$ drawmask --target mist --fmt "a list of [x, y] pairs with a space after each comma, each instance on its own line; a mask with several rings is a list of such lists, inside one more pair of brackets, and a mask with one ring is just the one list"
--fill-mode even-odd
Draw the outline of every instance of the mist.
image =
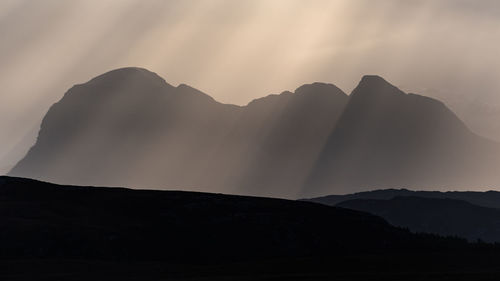
[[185, 83], [202, 90], [221, 102], [244, 105], [256, 98], [290, 89], [316, 81], [333, 83], [349, 94], [363, 74], [377, 74], [387, 78], [404, 91], [438, 97], [447, 103], [475, 132], [499, 140], [500, 136], [499, 118], [500, 60], [497, 54], [500, 41], [500, 4], [496, 1], [376, 1], [370, 0], [320, 1], [253, 1], [247, 0], [165, 1], [147, 0], [11, 1], [0, 2], [0, 60], [2, 64], [0, 71], [0, 173], [5, 173], [23, 156], [35, 141], [41, 120], [51, 105], [60, 99], [69, 88], [107, 71], [124, 66], [141, 66], [157, 73], [173, 85]]

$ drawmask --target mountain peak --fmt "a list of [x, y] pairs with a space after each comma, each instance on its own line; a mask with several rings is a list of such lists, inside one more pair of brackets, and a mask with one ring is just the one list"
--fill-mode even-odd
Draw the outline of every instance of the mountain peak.
[[125, 67], [112, 70], [98, 76], [88, 81], [88, 84], [122, 84], [126, 83], [128, 84], [132, 82], [135, 83], [150, 83], [154, 85], [162, 86], [166, 86], [173, 89], [173, 86], [169, 84], [161, 77], [156, 73], [148, 70], [144, 68], [136, 67]]
[[139, 68], [124, 68], [108, 72], [73, 88], [58, 102], [51, 107], [43, 120], [36, 143], [8, 174], [59, 182], [87, 185], [124, 185], [143, 188], [178, 187], [279, 197], [292, 197], [298, 194], [318, 194], [334, 188], [344, 192], [353, 188], [413, 186], [464, 185], [492, 186], [498, 178], [496, 171], [496, 147], [485, 147], [482, 140], [468, 131], [452, 112], [433, 100], [405, 94], [378, 76], [365, 76], [350, 97], [332, 84], [316, 83], [301, 86], [293, 93], [287, 92], [258, 99], [242, 107], [218, 103], [207, 95], [185, 84], [171, 86], [153, 72]]
[[388, 83], [384, 78], [378, 75], [364, 75], [361, 80], [363, 82], [381, 82]]
[[376, 75], [364, 75], [361, 80], [355, 89], [353, 90], [352, 95], [354, 96], [363, 94], [364, 95], [368, 94], [373, 95], [400, 95], [405, 93], [381, 77]]
[[315, 83], [309, 84], [305, 84], [301, 86], [295, 90], [295, 94], [312, 94], [310, 93], [319, 94], [328, 94], [345, 95], [347, 96], [343, 91], [333, 84], [316, 82]]

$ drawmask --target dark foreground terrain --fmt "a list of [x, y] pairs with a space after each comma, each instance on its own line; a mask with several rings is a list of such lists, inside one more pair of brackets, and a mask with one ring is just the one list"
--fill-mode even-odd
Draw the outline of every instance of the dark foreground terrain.
[[433, 191], [417, 191], [405, 189], [381, 189], [377, 190], [341, 195], [331, 195], [307, 199], [302, 200], [333, 206], [337, 205], [342, 202], [361, 199], [388, 200], [398, 197], [414, 197], [440, 199], [449, 199], [465, 201], [474, 205], [491, 208], [500, 208], [500, 192], [491, 190], [486, 192], [476, 191], [449, 191], [445, 192]]
[[500, 242], [500, 209], [477, 206], [465, 201], [449, 199], [441, 199], [417, 197], [398, 197], [388, 200], [359, 199], [342, 202], [335, 206], [362, 211], [383, 217], [386, 220], [393, 225], [407, 228], [415, 232], [433, 233], [446, 236], [457, 236], [466, 238], [471, 241], [482, 240], [488, 242]]
[[386, 189], [343, 195], [333, 195], [303, 200], [328, 205], [366, 212], [383, 218], [392, 225], [407, 228], [413, 232], [419, 232], [432, 233], [444, 236], [456, 236], [466, 238], [470, 241], [480, 240], [493, 243], [500, 243], [500, 192], [496, 191], [479, 192], [461, 191], [446, 192], [428, 191], [415, 191], [404, 189]]
[[497, 280], [500, 276], [500, 249], [490, 244], [468, 244], [465, 240], [412, 233], [390, 225], [381, 218], [361, 212], [312, 203], [275, 199], [189, 192], [134, 190], [119, 188], [106, 188], [61, 186], [18, 178], [0, 177], [0, 280], [333, 280]]

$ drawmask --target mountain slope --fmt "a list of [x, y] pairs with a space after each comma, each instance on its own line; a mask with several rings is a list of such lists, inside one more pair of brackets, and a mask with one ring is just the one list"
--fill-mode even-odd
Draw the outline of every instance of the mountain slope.
[[416, 197], [397, 197], [387, 200], [362, 199], [348, 200], [335, 205], [339, 207], [362, 211], [381, 216], [393, 225], [410, 229], [410, 231], [432, 233], [448, 236], [452, 235], [466, 238], [472, 241], [478, 240], [478, 239], [489, 242], [500, 242], [500, 209], [496, 209], [477, 206], [464, 201], [449, 199], [440, 199]]
[[115, 188], [64, 186], [18, 178], [0, 177], [0, 279], [5, 280], [379, 280], [421, 280], [423, 275], [428, 280], [497, 280], [499, 275], [498, 250], [494, 245], [466, 243], [464, 239], [444, 238], [433, 235], [416, 234], [391, 226], [381, 218], [362, 212], [312, 203], [277, 199], [176, 191], [138, 190]]
[[500, 192], [496, 191], [479, 192], [465, 191], [448, 191], [444, 192], [434, 191], [416, 191], [405, 189], [385, 189], [383, 190], [378, 190], [342, 195], [331, 195], [307, 199], [302, 199], [304, 200], [323, 204], [333, 206], [345, 201], [362, 199], [388, 200], [397, 197], [416, 197], [442, 199], [451, 199], [465, 201], [475, 205], [490, 208], [500, 208]]
[[309, 193], [323, 194], [329, 192], [334, 185], [337, 192], [351, 192], [363, 189], [388, 188], [407, 186], [426, 188], [465, 187], [473, 185], [494, 186], [499, 183], [493, 164], [497, 163], [498, 145], [471, 133], [459, 119], [441, 102], [427, 97], [405, 93], [378, 76], [365, 76], [351, 94], [345, 109], [334, 130], [330, 136], [306, 187]]
[[173, 87], [155, 74], [141, 68], [127, 68], [111, 71], [69, 90], [62, 99], [51, 108], [43, 120], [37, 142], [23, 159], [12, 170], [9, 174], [69, 184], [121, 186], [132, 186], [144, 188], [175, 188], [219, 192], [293, 197], [302, 184], [347, 101], [347, 95], [333, 85], [320, 83], [301, 86], [295, 93], [287, 92], [258, 99], [243, 107], [218, 103], [207, 95], [186, 85]]
[[421, 237], [391, 226], [379, 217], [356, 211], [304, 202], [264, 198], [175, 191], [134, 190], [119, 188], [61, 186], [19, 178], [0, 177], [0, 215], [1, 221], [0, 258], [82, 258], [101, 259], [194, 261], [199, 260], [246, 260], [279, 257], [329, 256], [363, 252], [386, 251], [409, 248], [434, 247], [440, 243], [450, 243], [465, 246], [462, 241], [446, 240], [435, 237]]
[[[146, 187], [158, 187], [183, 185], [190, 186], [188, 172], [204, 169], [200, 160], [209, 158], [211, 152], [210, 148], [219, 144], [222, 137], [228, 130], [233, 114], [237, 107], [218, 103], [207, 95], [186, 85], [172, 86], [155, 74], [144, 69], [136, 68], [126, 68], [112, 71], [95, 78], [84, 84], [75, 86], [66, 93], [62, 99], [51, 108], [43, 120], [36, 145], [29, 151], [27, 156], [14, 167], [10, 174], [20, 174], [65, 183], [113, 185], [128, 185]], [[170, 180], [161, 185], [165, 178]]]
[[187, 85], [172, 86], [156, 74], [140, 68], [125, 68], [108, 72], [83, 84], [74, 86], [49, 110], [42, 123], [37, 142], [9, 174], [67, 184], [121, 186], [162, 189], [167, 188], [294, 198], [336, 192], [346, 192], [375, 187], [417, 186], [423, 188], [445, 188], [451, 186], [493, 186], [500, 182], [499, 177], [492, 168], [498, 159], [499, 146], [471, 133], [454, 114], [438, 101], [417, 95], [404, 93], [378, 76], [365, 76], [350, 97], [332, 84], [316, 83], [301, 86], [294, 92], [285, 92], [255, 100], [243, 107], [219, 103], [207, 95]]

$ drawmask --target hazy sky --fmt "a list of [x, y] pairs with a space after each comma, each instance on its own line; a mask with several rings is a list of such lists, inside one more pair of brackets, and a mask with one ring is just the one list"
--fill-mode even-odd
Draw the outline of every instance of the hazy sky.
[[221, 102], [245, 104], [253, 98], [296, 88], [302, 84], [317, 81], [330, 82], [349, 92], [364, 74], [378, 74], [407, 91], [443, 97], [448, 100], [473, 101], [491, 105], [500, 104], [500, 0], [431, 0], [427, 1], [397, 0], [202, 0], [198, 1], [138, 0], [0, 0], [0, 174], [7, 169], [22, 156], [34, 141], [41, 120], [50, 105], [60, 99], [68, 88], [109, 70], [125, 66], [141, 66], [157, 73], [172, 84], [186, 83], [209, 94]]

